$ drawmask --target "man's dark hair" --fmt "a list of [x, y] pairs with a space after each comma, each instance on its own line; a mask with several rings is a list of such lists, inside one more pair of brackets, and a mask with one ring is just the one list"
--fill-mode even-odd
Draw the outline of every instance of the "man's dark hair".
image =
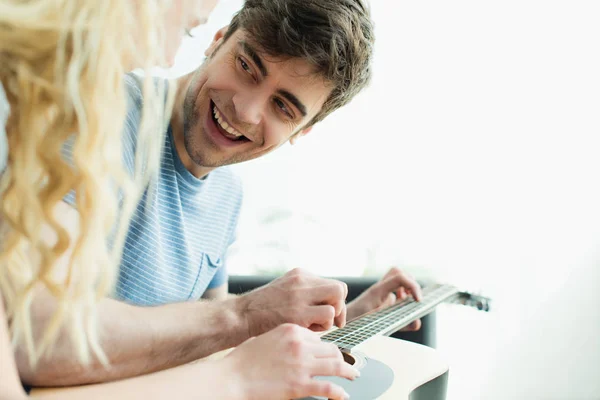
[[225, 41], [239, 29], [244, 30], [248, 35], [250, 40], [259, 46], [260, 50], [271, 56], [281, 58], [301, 58], [313, 65], [316, 72], [333, 86], [332, 91], [321, 110], [306, 126], [310, 126], [324, 119], [327, 115], [346, 104], [369, 83], [372, 71], [371, 63], [374, 43], [374, 31], [369, 9], [364, 0], [246, 0], [244, 6], [233, 18], [224, 37]]

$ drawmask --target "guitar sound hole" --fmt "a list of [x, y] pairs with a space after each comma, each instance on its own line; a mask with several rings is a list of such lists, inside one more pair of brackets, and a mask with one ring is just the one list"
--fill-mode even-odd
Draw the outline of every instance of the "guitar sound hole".
[[354, 357], [352, 355], [342, 351], [343, 358], [345, 362], [351, 365], [354, 365], [356, 361]]

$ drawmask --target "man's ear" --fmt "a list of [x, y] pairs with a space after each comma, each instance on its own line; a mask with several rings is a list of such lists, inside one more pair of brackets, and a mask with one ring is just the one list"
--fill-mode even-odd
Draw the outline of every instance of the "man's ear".
[[223, 41], [225, 35], [229, 27], [229, 25], [226, 26], [218, 30], [214, 36], [211, 44], [208, 49], [206, 49], [205, 53], [204, 53], [206, 57], [210, 57], [220, 45]]
[[293, 145], [298, 141], [300, 137], [302, 137], [306, 135], [311, 131], [313, 127], [311, 126], [307, 128], [300, 131], [294, 135], [290, 138], [290, 144]]

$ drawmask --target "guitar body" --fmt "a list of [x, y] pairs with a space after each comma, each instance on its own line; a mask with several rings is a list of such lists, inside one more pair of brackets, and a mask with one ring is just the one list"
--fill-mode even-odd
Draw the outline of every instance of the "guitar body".
[[[330, 380], [343, 387], [351, 399], [370, 400], [414, 400], [418, 399], [437, 400], [443, 400], [446, 396], [448, 366], [434, 349], [418, 344], [393, 338], [381, 336], [376, 336], [354, 348], [350, 356], [346, 355], [346, 360], [355, 365], [361, 373], [360, 377], [353, 381], [335, 377], [319, 377], [318, 379]], [[322, 397], [308, 397], [302, 400], [322, 399]]]

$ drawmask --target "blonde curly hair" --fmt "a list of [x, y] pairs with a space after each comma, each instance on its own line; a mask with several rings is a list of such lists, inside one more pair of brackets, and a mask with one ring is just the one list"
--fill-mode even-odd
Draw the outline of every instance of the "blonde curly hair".
[[[127, 65], [142, 65], [146, 71], [165, 60], [158, 50], [164, 48], [164, 12], [170, 1], [78, 0], [0, 0], [0, 82], [4, 87], [11, 110], [6, 129], [9, 148], [8, 164], [3, 174], [0, 207], [2, 226], [0, 265], [0, 291], [5, 301], [13, 343], [24, 343], [32, 366], [51, 348], [63, 326], [67, 327], [82, 363], [90, 363], [91, 352], [106, 366], [108, 361], [99, 345], [96, 324], [96, 303], [111, 291], [115, 281], [129, 219], [143, 188], [147, 186], [158, 166], [162, 141], [156, 132], [164, 132], [172, 97], [148, 78], [144, 81], [144, 108], [136, 157], [139, 168], [133, 177], [124, 172], [121, 142], [127, 103], [123, 80]], [[57, 300], [57, 309], [39, 341], [33, 339], [31, 305], [36, 294], [45, 287]], [[76, 206], [79, 216], [78, 237], [72, 238], [61, 220], [56, 217], [55, 208], [70, 191], [76, 192]], [[63, 155], [63, 146], [73, 140], [72, 160]], [[66, 256], [68, 260], [66, 270], [58, 261]]]

